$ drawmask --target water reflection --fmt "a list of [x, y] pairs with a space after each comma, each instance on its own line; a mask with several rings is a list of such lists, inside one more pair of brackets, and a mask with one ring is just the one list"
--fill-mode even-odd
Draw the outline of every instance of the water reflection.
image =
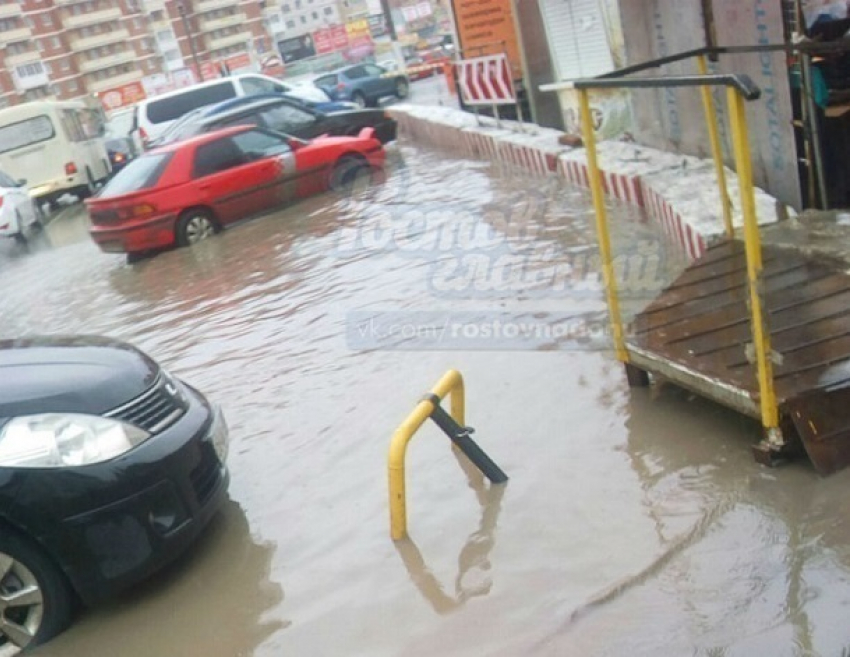
[[[495, 544], [495, 536], [502, 500], [507, 484], [498, 485], [488, 484], [483, 475], [459, 450], [453, 447], [451, 451], [465, 474], [470, 488], [474, 491], [481, 510], [481, 515], [478, 528], [467, 539], [458, 556], [458, 570], [455, 577], [453, 594], [449, 594], [428, 566], [416, 543], [409, 537], [395, 542], [395, 546], [414, 584], [425, 599], [438, 614], [447, 614], [461, 607], [471, 598], [486, 596], [492, 588], [490, 554]], [[475, 575], [488, 574], [478, 582]]]
[[149, 657], [153, 655], [249, 655], [272, 634], [291, 623], [269, 612], [279, 609], [284, 597], [283, 587], [270, 579], [270, 563], [276, 547], [253, 536], [244, 511], [238, 503], [229, 501], [196, 545], [177, 562], [150, 580], [132, 589], [111, 603], [87, 612], [70, 630], [36, 652], [41, 657], [91, 657], [94, 645], [113, 646], [111, 653], [127, 657]]

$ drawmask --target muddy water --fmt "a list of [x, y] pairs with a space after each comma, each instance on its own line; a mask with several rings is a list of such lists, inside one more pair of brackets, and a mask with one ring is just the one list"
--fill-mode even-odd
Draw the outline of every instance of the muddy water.
[[[102, 255], [85, 239], [85, 223], [69, 214], [52, 224], [48, 238], [27, 252], [0, 244], [0, 333], [101, 333], [133, 341], [223, 405], [231, 427], [232, 501], [195, 549], [168, 571], [109, 605], [84, 613], [72, 629], [37, 653], [44, 656], [431, 655], [838, 655], [850, 645], [846, 606], [850, 595], [850, 527], [844, 507], [850, 472], [819, 480], [805, 462], [770, 471], [752, 463], [748, 449], [759, 433], [751, 421], [671, 388], [629, 391], [596, 323], [604, 305], [594, 280], [592, 220], [586, 196], [476, 164], [401, 147], [386, 183], [345, 198], [326, 196], [234, 228], [205, 243], [129, 266], [119, 257]], [[478, 441], [511, 478], [504, 488], [489, 488], [454, 455], [443, 435], [426, 426], [407, 451], [409, 539], [395, 544], [389, 538], [385, 456], [392, 431], [435, 380], [450, 366], [462, 370], [467, 384], [467, 419]], [[627, 210], [615, 209], [615, 245], [629, 256], [619, 267], [630, 311], [682, 265], [667, 246]]]

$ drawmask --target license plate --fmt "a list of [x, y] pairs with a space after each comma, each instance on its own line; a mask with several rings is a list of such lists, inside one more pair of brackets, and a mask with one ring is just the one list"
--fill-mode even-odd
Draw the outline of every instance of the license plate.
[[229, 446], [229, 433], [227, 425], [221, 410], [217, 407], [215, 411], [215, 417], [213, 425], [211, 438], [215, 452], [219, 460], [222, 464], [226, 463]]

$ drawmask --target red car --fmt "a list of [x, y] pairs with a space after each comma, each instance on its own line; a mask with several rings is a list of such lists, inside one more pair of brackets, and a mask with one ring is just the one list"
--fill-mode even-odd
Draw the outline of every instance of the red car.
[[90, 234], [103, 252], [128, 253], [128, 258], [174, 246], [189, 246], [211, 235], [229, 224], [269, 210], [288, 202], [346, 184], [364, 167], [379, 169], [384, 165], [385, 153], [372, 128], [364, 128], [357, 137], [320, 137], [307, 142], [251, 126], [236, 126], [209, 133], [147, 152], [123, 169], [93, 198], [85, 200], [91, 223]]

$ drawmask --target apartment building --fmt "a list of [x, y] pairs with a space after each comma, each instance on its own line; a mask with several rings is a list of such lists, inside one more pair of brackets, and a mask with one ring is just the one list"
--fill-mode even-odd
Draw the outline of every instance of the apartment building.
[[46, 97], [67, 99], [87, 97], [148, 78], [235, 56], [267, 53], [273, 44], [263, 0], [0, 0], [0, 107]]

